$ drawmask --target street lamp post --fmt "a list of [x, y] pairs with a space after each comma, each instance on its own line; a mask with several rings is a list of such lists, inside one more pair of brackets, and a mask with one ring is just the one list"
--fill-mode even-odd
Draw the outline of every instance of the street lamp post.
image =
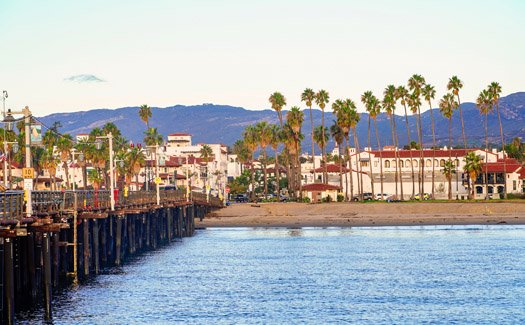
[[[158, 157], [157, 153], [158, 149], [158, 144], [155, 144], [155, 146], [147, 146], [147, 148], [156, 150], [155, 151], [154, 157], [155, 161], [155, 174], [156, 194], [156, 199], [157, 205], [160, 205], [160, 184], [158, 180], [159, 176], [158, 161]], [[150, 152], [151, 154], [151, 149]]]
[[[5, 127], [8, 131], [13, 131], [14, 124], [17, 120], [11, 115], [15, 114], [20, 114], [24, 115], [24, 121], [25, 143], [25, 168], [31, 168], [31, 162], [30, 139], [30, 128], [31, 112], [27, 106], [21, 111], [17, 111], [13, 112], [9, 109], [6, 114], [4, 119]], [[24, 185], [26, 193], [26, 216], [31, 218], [32, 212], [32, 206], [31, 193], [33, 185], [33, 178], [29, 178], [24, 180]]]
[[113, 136], [111, 132], [110, 132], [105, 136], [97, 136], [96, 139], [108, 139], [109, 145], [109, 156], [110, 178], [110, 201], [111, 211], [115, 211], [115, 207], [114, 186], [114, 169], [113, 154], [114, 156], [113, 149]]
[[[3, 132], [3, 142], [4, 155], [5, 155], [3, 163], [4, 184], [6, 187], [10, 188], [10, 186], [8, 186], [7, 167], [7, 154], [6, 131], [4, 127]], [[3, 110], [3, 116], [5, 120], [6, 114], [5, 105], [5, 101], [8, 96], [8, 94], [6, 90], [2, 90]]]

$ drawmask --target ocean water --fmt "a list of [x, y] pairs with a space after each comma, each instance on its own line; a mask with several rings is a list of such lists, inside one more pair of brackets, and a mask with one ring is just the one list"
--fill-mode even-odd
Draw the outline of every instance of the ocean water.
[[[420, 227], [297, 229], [214, 229], [198, 230], [195, 236], [142, 255], [122, 267], [108, 269], [101, 275], [75, 289], [65, 291], [55, 298], [53, 324], [170, 324], [179, 323], [220, 324], [347, 323], [477, 323], [525, 323], [525, 226], [426, 226]], [[43, 319], [41, 309], [18, 316], [19, 323], [33, 324]]]

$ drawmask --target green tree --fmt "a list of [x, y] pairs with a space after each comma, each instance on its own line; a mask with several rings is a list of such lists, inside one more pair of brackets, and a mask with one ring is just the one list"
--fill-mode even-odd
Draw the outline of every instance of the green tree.
[[462, 135], [464, 147], [466, 150], [467, 146], [467, 142], [465, 134], [464, 125], [464, 121], [462, 113], [461, 103], [459, 94], [459, 90], [463, 87], [463, 82], [456, 76], [452, 76], [449, 80], [447, 86], [448, 91], [452, 91], [453, 95], [455, 95], [457, 99], [457, 107], [459, 108], [461, 125], [462, 129]]
[[[504, 180], [507, 179], [505, 154], [504, 149], [505, 151], [505, 142], [500, 113], [499, 106], [499, 101], [502, 90], [501, 85], [497, 82], [492, 82], [488, 87], [488, 89], [492, 103], [492, 105], [496, 107], [496, 111], [497, 113], [500, 131], [502, 149], [503, 151], [503, 176]], [[507, 192], [506, 181], [505, 180], [504, 188], [504, 198], [507, 199]]]
[[398, 191], [398, 181], [400, 185], [401, 201], [404, 197], [403, 188], [403, 184], [400, 167], [399, 160], [399, 151], [397, 150], [398, 144], [398, 138], [396, 128], [395, 110], [396, 94], [396, 88], [392, 85], [388, 85], [385, 89], [383, 93], [384, 97], [383, 98], [382, 105], [390, 121], [390, 125], [392, 134], [392, 138], [393, 146], [396, 147], [395, 156], [396, 156], [395, 185], [395, 194], [396, 198], [399, 198]]
[[57, 150], [60, 154], [61, 161], [63, 162], [63, 167], [65, 171], [66, 179], [66, 186], [69, 190], [70, 187], [69, 178], [69, 165], [68, 163], [70, 159], [71, 155], [71, 151], [74, 144], [72, 136], [68, 134], [63, 134], [58, 140], [56, 144]]
[[469, 199], [474, 199], [474, 183], [478, 175], [482, 172], [481, 157], [471, 150], [465, 157], [465, 161], [464, 170], [469, 176]]
[[[409, 94], [407, 90], [404, 86], [398, 86], [395, 92], [395, 96], [397, 100], [400, 100], [400, 103], [403, 105], [404, 109], [405, 120], [407, 135], [407, 143], [411, 143], [411, 138], [410, 129], [408, 121], [407, 108], [407, 103], [409, 98]], [[415, 195], [415, 177], [413, 165], [413, 161], [412, 150], [409, 150], [410, 162], [411, 171], [412, 185], [412, 197], [416, 196]]]
[[244, 143], [250, 155], [251, 171], [251, 200], [255, 202], [255, 179], [254, 158], [254, 153], [257, 149], [259, 143], [258, 134], [257, 130], [254, 125], [248, 125], [243, 132]]
[[339, 176], [340, 184], [340, 188], [342, 191], [343, 187], [342, 181], [343, 177], [343, 169], [342, 167], [343, 163], [341, 145], [343, 144], [344, 138], [344, 133], [342, 129], [337, 123], [337, 121], [334, 121], [334, 123], [330, 128], [330, 134], [334, 140], [338, 148], [339, 156], [334, 156], [334, 162], [336, 159], [339, 164], [339, 170], [340, 178]]
[[312, 109], [312, 105], [314, 101], [316, 98], [315, 92], [310, 88], [306, 88], [301, 95], [301, 101], [305, 102], [306, 106], [309, 108], [311, 127], [311, 131], [312, 153], [312, 160], [313, 172], [314, 180], [316, 179], [315, 164], [315, 158], [314, 131], [314, 127]]
[[[476, 101], [476, 105], [481, 113], [485, 118], [485, 159], [485, 163], [489, 162], [488, 161], [488, 153], [489, 149], [488, 144], [488, 114], [493, 110], [492, 101], [492, 96], [488, 90], [482, 90], [478, 96]], [[485, 185], [485, 195], [486, 193], [485, 199], [488, 199], [488, 169], [485, 169], [485, 177], [484, 181]]]
[[286, 113], [286, 124], [290, 129], [293, 140], [293, 147], [292, 149], [295, 157], [294, 162], [294, 166], [295, 172], [291, 173], [294, 175], [293, 181], [294, 179], [294, 196], [297, 197], [297, 191], [299, 191], [299, 195], [301, 195], [302, 187], [302, 182], [301, 167], [299, 159], [300, 151], [300, 143], [303, 137], [301, 130], [302, 125], [304, 121], [304, 111], [303, 113], [298, 106], [294, 106]]
[[432, 198], [436, 197], [435, 196], [435, 162], [434, 162], [436, 154], [436, 148], [435, 125], [433, 110], [432, 106], [432, 101], [435, 97], [436, 91], [432, 85], [426, 84], [422, 89], [422, 94], [429, 106], [431, 118], [432, 142], [433, 140], [432, 152], [433, 150], [432, 167]]
[[[325, 126], [324, 119], [325, 121], [324, 114], [324, 110], [329, 101], [329, 93], [324, 90], [320, 90], [316, 93], [315, 97], [315, 101], [317, 105], [321, 108], [322, 114], [322, 124], [323, 130]], [[323, 181], [326, 185], [328, 175], [327, 171], [326, 160], [326, 152], [327, 151], [323, 150], [322, 155], [322, 160], [324, 161], [323, 174]], [[325, 145], [322, 147], [324, 148], [327, 146]]]
[[149, 105], [143, 104], [145, 105], [141, 105], [139, 109], [139, 116], [142, 121], [146, 124], [148, 130], [150, 128], [149, 125], [149, 120], [151, 119], [152, 115], [151, 107], [147, 106]]
[[263, 171], [264, 193], [264, 197], [266, 198], [268, 193], [267, 170], [267, 147], [271, 141], [271, 132], [270, 125], [265, 121], [260, 121], [255, 126], [259, 135], [258, 134], [259, 145], [262, 150], [263, 159], [262, 163], [263, 167]]
[[[451, 152], [452, 148], [452, 132], [451, 134], [452, 127], [452, 118], [454, 109], [458, 106], [457, 102], [456, 102], [453, 94], [449, 93], [444, 95], [439, 104], [441, 114], [449, 120], [448, 134], [449, 138], [449, 149], [448, 147], [449, 155], [449, 159], [446, 165], [452, 166]], [[449, 190], [448, 195], [449, 200], [453, 199], [452, 198], [452, 189], [451, 178], [447, 177]], [[446, 177], [448, 175], [444, 172]]]
[[276, 181], [276, 193], [279, 197], [280, 191], [280, 170], [278, 150], [279, 145], [283, 142], [283, 132], [280, 126], [273, 123], [270, 127], [270, 144], [275, 154], [275, 162], [274, 166]]
[[286, 106], [286, 98], [279, 92], [275, 92], [269, 97], [269, 101], [271, 104], [272, 109], [276, 111], [278, 113], [279, 123], [280, 121], [280, 126], [283, 127], [283, 123], [282, 112], [283, 107]]
[[452, 187], [451, 185], [452, 177], [456, 172], [456, 168], [453, 161], [448, 159], [445, 163], [442, 171], [448, 182], [448, 199], [452, 201]]

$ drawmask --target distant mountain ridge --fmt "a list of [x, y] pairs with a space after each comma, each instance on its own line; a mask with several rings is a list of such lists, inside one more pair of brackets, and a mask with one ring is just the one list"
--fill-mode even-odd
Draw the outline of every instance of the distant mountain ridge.
[[[150, 126], [156, 127], [166, 140], [168, 134], [179, 132], [192, 133], [194, 143], [220, 143], [231, 145], [240, 138], [245, 127], [263, 120], [269, 123], [279, 124], [276, 112], [272, 110], [249, 110], [239, 107], [225, 105], [204, 104], [192, 106], [179, 105], [163, 108], [153, 107]], [[126, 107], [115, 109], [96, 109], [85, 111], [66, 113], [56, 113], [39, 118], [46, 126], [58, 120], [62, 125], [60, 132], [73, 135], [90, 132], [94, 127], [102, 127], [105, 123], [112, 122], [120, 129], [126, 138], [136, 143], [142, 142], [146, 126], [138, 117], [139, 107]], [[513, 137], [525, 137], [525, 92], [519, 92], [500, 98], [500, 109], [503, 127], [507, 144]], [[484, 128], [483, 119], [474, 103], [461, 103], [467, 139], [470, 145], [479, 145], [484, 143]], [[448, 120], [442, 117], [438, 109], [433, 108], [436, 128], [436, 139], [440, 145], [448, 145]], [[382, 146], [392, 144], [390, 125], [387, 115], [383, 113], [376, 118]], [[497, 116], [495, 110], [489, 116], [489, 142], [500, 143], [500, 134]], [[422, 115], [424, 144], [428, 146], [432, 144], [431, 122], [430, 110], [426, 110]], [[368, 113], [361, 113], [361, 119], [357, 128], [358, 136], [361, 147], [367, 146]], [[455, 111], [453, 118], [452, 135], [453, 146], [462, 144], [459, 111]], [[311, 151], [309, 114], [306, 108], [302, 131], [304, 134], [303, 151]], [[400, 145], [407, 145], [407, 135], [404, 115], [396, 115], [396, 122]], [[416, 120], [415, 116], [409, 116], [409, 127], [411, 131], [411, 140], [417, 141]], [[314, 125], [321, 125], [321, 111], [313, 108]], [[329, 110], [325, 115], [325, 123], [329, 128], [335, 118]], [[372, 147], [377, 147], [375, 132], [372, 128], [371, 137]], [[396, 113], [401, 114], [403, 109], [398, 105]], [[330, 140], [330, 149], [335, 144]], [[437, 98], [432, 105], [437, 106]], [[285, 110], [283, 116], [287, 115]]]

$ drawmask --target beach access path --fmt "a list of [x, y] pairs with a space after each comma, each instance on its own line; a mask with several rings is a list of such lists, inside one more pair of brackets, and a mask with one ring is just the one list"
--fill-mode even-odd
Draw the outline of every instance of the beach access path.
[[201, 221], [195, 220], [197, 228], [216, 227], [344, 227], [371, 226], [404, 226], [427, 225], [464, 225], [525, 224], [525, 202], [516, 201], [496, 202], [406, 202], [388, 203], [382, 202], [372, 203], [327, 203], [317, 204], [295, 203], [261, 203], [257, 204], [243, 203], [235, 204], [210, 213]]

